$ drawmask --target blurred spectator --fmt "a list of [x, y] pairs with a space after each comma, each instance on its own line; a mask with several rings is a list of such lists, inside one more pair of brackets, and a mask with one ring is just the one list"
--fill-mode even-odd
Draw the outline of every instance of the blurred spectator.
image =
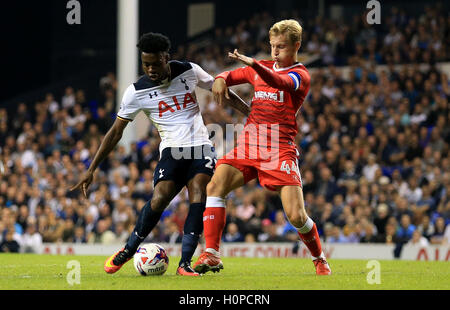
[[378, 240], [377, 236], [375, 232], [375, 227], [373, 224], [369, 223], [365, 225], [364, 229], [364, 233], [365, 233], [363, 237], [361, 237], [360, 242], [363, 243], [374, 243]]
[[331, 243], [346, 243], [349, 241], [347, 237], [346, 237], [338, 226], [331, 226], [331, 228], [329, 228], [330, 234], [326, 239], [326, 242]]
[[431, 237], [430, 239], [430, 243], [433, 244], [440, 244], [444, 243], [444, 236], [446, 228], [445, 219], [441, 217], [439, 217], [436, 219], [435, 226], [435, 231]]
[[99, 220], [96, 226], [95, 232], [92, 232], [89, 237], [88, 240], [89, 243], [100, 243], [106, 245], [111, 244], [115, 244], [116, 242], [116, 237], [114, 233], [110, 230], [110, 225], [109, 220], [103, 219], [104, 220]]
[[9, 253], [7, 252], [14, 253], [18, 253], [20, 249], [20, 245], [19, 244], [14, 238], [14, 231], [12, 230], [8, 230], [5, 236], [3, 241], [0, 244], [0, 252]]
[[400, 220], [400, 224], [397, 230], [397, 236], [399, 239], [399, 241], [405, 243], [409, 241], [412, 237], [413, 232], [416, 228], [415, 227], [411, 222], [411, 217], [407, 214], [403, 214]]
[[226, 242], [240, 242], [244, 241], [244, 237], [239, 231], [237, 224], [233, 223], [230, 223], [227, 227], [226, 231], [223, 237], [223, 241]]
[[178, 225], [174, 222], [167, 218], [168, 220], [166, 223], [166, 230], [164, 234], [165, 235], [165, 239], [164, 241], [171, 244], [180, 243], [182, 242], [182, 235], [179, 230]]
[[244, 197], [243, 203], [236, 208], [236, 216], [242, 220], [247, 221], [252, 217], [255, 212], [255, 206], [252, 204], [251, 200], [251, 196], [248, 195]]
[[27, 220], [27, 226], [24, 234], [22, 235], [21, 240], [21, 247], [23, 252], [28, 253], [40, 253], [40, 252], [42, 245], [42, 237], [36, 229], [37, 225], [37, 220], [33, 217], [29, 217]]
[[76, 226], [74, 232], [73, 244], [74, 243], [87, 243], [87, 242], [84, 229], [82, 226]]
[[429, 241], [424, 237], [418, 229], [416, 229], [413, 233], [411, 240], [408, 241], [407, 245], [410, 245], [422, 247], [426, 247], [429, 245]]
[[385, 228], [388, 220], [389, 212], [389, 207], [384, 203], [378, 205], [376, 215], [373, 221], [374, 224], [378, 233], [380, 234], [384, 234], [385, 232]]
[[74, 90], [73, 88], [69, 86], [70, 87], [66, 87], [65, 92], [61, 100], [61, 104], [63, 109], [70, 109], [74, 106], [76, 102], [75, 99], [75, 95]]

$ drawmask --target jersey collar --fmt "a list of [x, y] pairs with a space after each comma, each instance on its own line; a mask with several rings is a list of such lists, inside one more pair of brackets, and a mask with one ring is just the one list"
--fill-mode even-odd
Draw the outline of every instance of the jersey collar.
[[291, 66], [283, 68], [276, 68], [276, 62], [274, 62], [273, 66], [273, 70], [279, 72], [277, 71], [282, 71], [290, 69], [300, 65], [304, 65], [303, 64], [299, 62], [295, 63]]

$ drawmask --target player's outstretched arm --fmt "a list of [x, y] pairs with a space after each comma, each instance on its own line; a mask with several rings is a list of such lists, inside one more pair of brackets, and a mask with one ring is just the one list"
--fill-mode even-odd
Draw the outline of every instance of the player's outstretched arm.
[[252, 58], [241, 54], [235, 49], [233, 53], [228, 54], [230, 58], [234, 59], [241, 62], [246, 65], [254, 69], [261, 78], [263, 80], [270, 86], [281, 90], [292, 91], [298, 89], [298, 84], [297, 88], [291, 77], [284, 75], [275, 74], [269, 69], [259, 63], [259, 62]]
[[120, 140], [122, 136], [124, 130], [128, 123], [128, 121], [123, 120], [119, 118], [116, 118], [115, 122], [106, 134], [99, 148], [96, 153], [94, 158], [88, 169], [78, 183], [69, 190], [72, 191], [81, 188], [84, 195], [87, 199], [87, 190], [89, 186], [93, 180], [93, 176], [95, 171], [99, 165], [108, 155], [114, 148]]

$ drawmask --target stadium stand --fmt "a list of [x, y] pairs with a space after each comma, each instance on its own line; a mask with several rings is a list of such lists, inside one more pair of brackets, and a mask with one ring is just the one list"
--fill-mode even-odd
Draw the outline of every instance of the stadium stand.
[[[450, 91], [449, 68], [442, 64], [450, 59], [450, 16], [437, 5], [425, 6], [421, 15], [409, 15], [407, 10], [394, 7], [379, 27], [371, 27], [358, 15], [349, 24], [318, 18], [305, 22], [302, 52], [319, 56], [311, 66], [311, 90], [298, 116], [299, 133], [297, 137], [306, 206], [308, 212], [316, 223], [325, 242], [348, 243], [441, 244], [450, 243], [450, 125]], [[61, 97], [51, 93], [33, 102], [21, 103], [11, 108], [0, 107], [0, 251], [33, 252], [42, 242], [123, 243], [132, 229], [139, 210], [152, 195], [152, 177], [159, 155], [159, 137], [155, 127], [150, 127], [147, 138], [131, 145], [131, 153], [127, 154], [124, 147], [118, 147], [101, 166], [87, 200], [78, 192], [67, 191], [88, 165], [115, 116], [116, 84], [114, 73], [108, 73], [97, 83], [102, 100], [94, 101], [86, 97], [83, 89], [74, 89], [68, 84]], [[255, 242], [278, 241], [295, 242], [299, 237], [284, 216], [278, 196], [261, 188], [255, 180], [244, 187], [233, 192], [227, 200], [228, 218], [223, 238], [225, 242]], [[197, 63], [214, 75], [233, 65], [224, 55], [237, 47], [242, 54], [252, 55], [268, 53], [267, 32], [270, 25], [282, 16], [272, 16], [268, 13], [259, 13], [233, 26], [215, 29], [213, 44], [201, 48], [194, 43], [179, 46], [171, 58], [189, 60]], [[156, 229], [148, 236], [147, 241], [160, 242], [180, 242], [183, 222], [187, 214], [186, 194], [184, 190], [168, 207]], [[204, 124], [244, 123], [243, 117], [232, 110], [218, 108], [210, 96], [203, 104]], [[243, 91], [239, 94], [249, 102], [251, 92]], [[295, 11], [290, 17], [300, 18]]]

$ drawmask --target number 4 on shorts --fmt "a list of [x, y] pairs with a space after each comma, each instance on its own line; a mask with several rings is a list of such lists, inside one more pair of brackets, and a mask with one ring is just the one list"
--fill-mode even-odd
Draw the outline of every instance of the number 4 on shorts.
[[286, 171], [287, 174], [290, 174], [291, 170], [295, 172], [300, 176], [300, 173], [296, 164], [292, 161], [292, 167], [288, 166], [290, 165], [285, 162], [287, 161], [283, 161], [280, 168], [281, 171]]
[[280, 170], [282, 171], [286, 171], [287, 174], [290, 174], [291, 169], [289, 165], [289, 164], [286, 163], [286, 161], [283, 161], [281, 165], [281, 166]]

